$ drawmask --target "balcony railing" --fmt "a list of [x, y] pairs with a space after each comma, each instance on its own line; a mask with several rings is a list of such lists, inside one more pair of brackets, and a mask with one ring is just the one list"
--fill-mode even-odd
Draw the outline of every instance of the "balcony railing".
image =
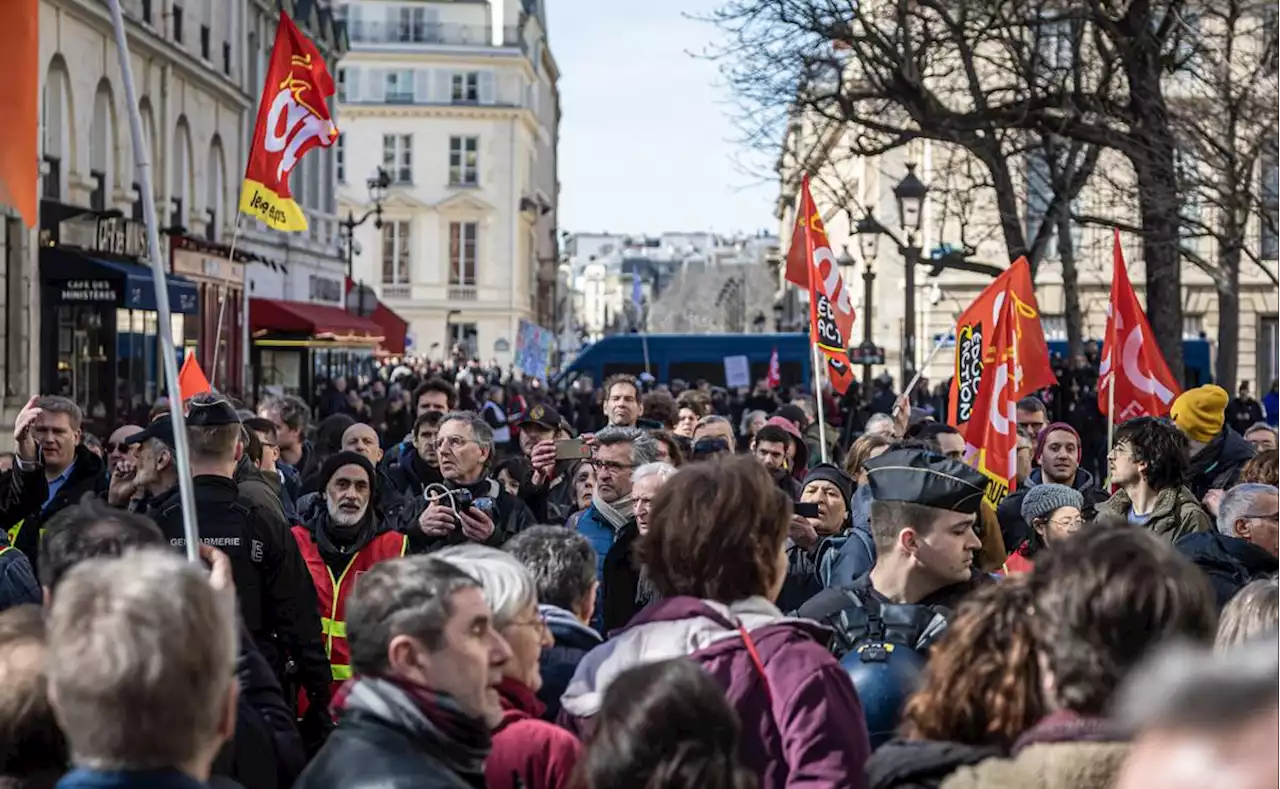
[[412, 286], [408, 284], [398, 283], [384, 283], [382, 286], [382, 297], [388, 299], [409, 299], [412, 295]]
[[[354, 20], [348, 22], [349, 39], [354, 44], [415, 44], [494, 47], [492, 29], [489, 25], [473, 25], [450, 23], [406, 23], [371, 20]], [[515, 26], [504, 28], [501, 46], [520, 46], [522, 41]]]
[[473, 301], [477, 300], [477, 289], [473, 286], [450, 286], [448, 290], [448, 299], [451, 301]]

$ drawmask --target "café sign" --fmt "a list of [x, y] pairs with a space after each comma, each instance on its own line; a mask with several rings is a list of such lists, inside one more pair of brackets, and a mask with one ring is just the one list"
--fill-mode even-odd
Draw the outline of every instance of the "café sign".
[[148, 259], [146, 225], [142, 222], [122, 217], [99, 217], [87, 214], [60, 221], [58, 228], [58, 243], [63, 246], [79, 248], [88, 251], [141, 260]]
[[118, 284], [110, 280], [98, 279], [77, 279], [60, 281], [56, 284], [58, 302], [64, 304], [87, 303], [116, 303], [119, 299]]

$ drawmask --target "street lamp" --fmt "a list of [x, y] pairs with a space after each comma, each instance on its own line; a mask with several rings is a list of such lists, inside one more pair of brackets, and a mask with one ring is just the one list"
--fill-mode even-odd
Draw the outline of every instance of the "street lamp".
[[902, 379], [899, 386], [905, 387], [915, 374], [916, 355], [915, 330], [915, 270], [920, 261], [921, 249], [916, 236], [921, 227], [923, 216], [923, 204], [929, 188], [915, 176], [914, 164], [907, 164], [907, 174], [893, 189], [897, 201], [900, 222], [905, 234], [905, 243], [898, 246], [905, 259], [906, 274], [905, 313], [903, 329]]
[[386, 170], [378, 167], [373, 177], [367, 179], [367, 185], [370, 201], [374, 203], [374, 207], [365, 213], [357, 220], [352, 211], [348, 211], [348, 217], [340, 223], [346, 232], [347, 250], [347, 276], [350, 280], [353, 275], [354, 229], [361, 226], [371, 217], [375, 218], [375, 228], [380, 230], [382, 226], [382, 204], [386, 197], [387, 190], [390, 184], [390, 176]]

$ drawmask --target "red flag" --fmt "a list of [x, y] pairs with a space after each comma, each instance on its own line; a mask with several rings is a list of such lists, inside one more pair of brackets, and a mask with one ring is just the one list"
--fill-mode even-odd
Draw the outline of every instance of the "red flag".
[[308, 227], [303, 211], [292, 198], [288, 183], [289, 175], [302, 156], [315, 146], [328, 147], [338, 138], [338, 131], [331, 118], [327, 100], [334, 92], [334, 82], [318, 50], [297, 28], [282, 10], [260, 103], [238, 209], [280, 231], [303, 231]]
[[948, 422], [963, 431], [975, 408], [980, 382], [984, 379], [983, 368], [995, 359], [993, 339], [996, 335], [997, 316], [1003, 308], [1002, 301], [1007, 295], [1012, 303], [1016, 349], [1024, 374], [1013, 393], [1015, 400], [1056, 383], [1042, 326], [1029, 265], [1024, 256], [1020, 257], [988, 286], [958, 318], [955, 333], [955, 373], [952, 379], [949, 400]]
[[[1119, 232], [1117, 228], [1114, 232], [1114, 256], [1113, 279], [1100, 370], [1098, 401], [1100, 411], [1117, 423], [1141, 416], [1162, 416], [1169, 413], [1173, 402], [1181, 390], [1161, 354], [1150, 326], [1129, 280], [1121, 248]], [[1109, 414], [1109, 387], [1115, 381], [1115, 415]], [[1120, 351], [1119, 365], [1114, 364], [1117, 347]], [[1119, 375], [1114, 374], [1118, 365]]]
[[771, 390], [777, 389], [781, 384], [780, 365], [776, 346], [772, 351], [766, 381], [766, 386]]
[[179, 374], [180, 399], [184, 402], [193, 396], [209, 392], [213, 389], [197, 360], [194, 351], [188, 351]]
[[1016, 486], [1017, 421], [1016, 414], [1017, 391], [1023, 375], [1018, 352], [1015, 317], [1015, 301], [1010, 291], [1005, 298], [996, 299], [995, 331], [992, 340], [993, 352], [992, 361], [984, 367], [970, 419], [965, 430], [966, 460], [989, 478], [986, 499], [994, 506]]
[[[830, 248], [821, 217], [817, 210], [809, 188], [809, 182], [807, 174], [803, 180], [795, 230], [788, 255], [787, 281], [807, 287], [810, 295], [810, 338], [826, 356], [828, 376], [835, 391], [843, 394], [853, 380], [847, 354], [847, 340], [851, 335], [855, 314], [841, 276], [838, 264]], [[792, 271], [795, 259], [805, 261], [807, 269], [802, 284], [799, 271]]]
[[5, 121], [0, 127], [0, 203], [18, 210], [27, 228], [37, 225], [39, 165], [40, 76], [41, 72], [40, 39], [38, 28], [40, 6], [36, 0], [10, 0], [0, 4], [0, 70], [5, 76], [0, 85], [0, 104], [5, 110]]

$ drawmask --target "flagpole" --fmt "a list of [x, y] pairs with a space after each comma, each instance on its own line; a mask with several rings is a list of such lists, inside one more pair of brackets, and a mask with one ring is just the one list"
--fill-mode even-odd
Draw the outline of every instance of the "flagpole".
[[816, 404], [817, 415], [819, 427], [819, 437], [821, 462], [828, 463], [828, 455], [824, 408], [821, 384], [821, 374], [820, 353], [816, 343], [811, 342], [814, 389], [814, 397]]
[[[211, 389], [216, 390], [219, 357], [220, 353], [220, 340], [229, 286], [224, 283], [222, 290], [219, 306], [217, 327], [215, 333], [215, 338], [213, 356], [213, 364], [210, 381]], [[241, 214], [237, 210], [233, 231], [233, 235], [228, 255], [228, 261], [234, 264], [234, 252], [238, 238]]]
[[932, 362], [943, 346], [947, 342], [944, 335], [935, 345], [903, 392], [902, 397], [907, 399], [908, 404], [911, 393], [922, 378], [924, 372]]
[[164, 374], [171, 405], [175, 460], [178, 471], [178, 483], [187, 558], [193, 563], [199, 561], [199, 543], [193, 486], [191, 478], [185, 416], [181, 399], [175, 347], [172, 332], [171, 313], [165, 268], [161, 253], [148, 146], [144, 145], [143, 129], [123, 18], [119, 0], [109, 0], [109, 4], [128, 111], [134, 158], [137, 169], [147, 233], [150, 262], [154, 279], [158, 318], [157, 328], [163, 351]]

